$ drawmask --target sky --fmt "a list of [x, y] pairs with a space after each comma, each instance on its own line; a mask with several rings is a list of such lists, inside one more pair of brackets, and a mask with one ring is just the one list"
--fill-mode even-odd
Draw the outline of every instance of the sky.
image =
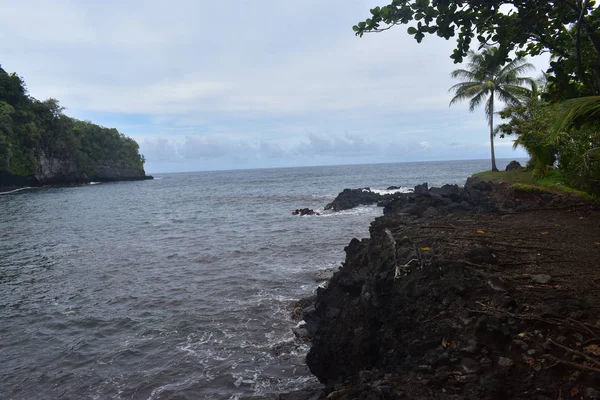
[[[402, 25], [386, 32], [356, 37], [351, 27], [369, 16], [369, 8], [387, 4], [385, 0], [210, 0], [160, 0], [14, 1], [0, 0], [0, 64], [8, 72], [15, 72], [24, 79], [31, 96], [41, 100], [51, 97], [59, 100], [67, 115], [119, 130], [137, 141], [146, 159], [147, 173], [209, 170], [489, 158], [489, 130], [483, 108], [470, 113], [466, 102], [448, 107], [452, 94], [447, 91], [456, 82], [449, 73], [459, 67], [449, 58], [455, 42], [429, 35], [418, 45]], [[526, 157], [524, 150], [513, 150], [511, 139], [496, 139], [496, 153], [499, 158]], [[547, 57], [530, 60], [538, 69], [529, 75], [536, 76], [547, 67]]]

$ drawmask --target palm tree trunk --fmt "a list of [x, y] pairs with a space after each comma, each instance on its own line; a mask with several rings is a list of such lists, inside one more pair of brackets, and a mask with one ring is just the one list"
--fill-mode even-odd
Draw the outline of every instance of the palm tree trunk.
[[494, 142], [494, 126], [493, 122], [494, 110], [494, 92], [492, 89], [491, 93], [490, 104], [490, 113], [489, 117], [490, 125], [490, 139], [491, 155], [492, 171], [497, 172], [498, 172], [498, 169], [496, 165], [495, 155]]

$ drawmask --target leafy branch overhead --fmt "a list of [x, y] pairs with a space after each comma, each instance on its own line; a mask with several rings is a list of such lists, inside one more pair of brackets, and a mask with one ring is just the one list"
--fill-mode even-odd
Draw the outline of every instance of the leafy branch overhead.
[[519, 56], [529, 55], [534, 56], [549, 51], [555, 58], [552, 68], [560, 72], [568, 62], [575, 60], [576, 65], [571, 67], [580, 82], [589, 87], [591, 93], [600, 94], [600, 11], [593, 0], [558, 0], [554, 1], [530, 0], [393, 0], [390, 4], [370, 10], [372, 16], [352, 27], [358, 37], [371, 32], [381, 32], [399, 25], [408, 25], [407, 33], [420, 42], [428, 35], [436, 35], [447, 39], [456, 38], [456, 47], [451, 56], [455, 63], [461, 63], [476, 40], [480, 48], [486, 46], [498, 46], [503, 61], [510, 61], [511, 51], [516, 50]]

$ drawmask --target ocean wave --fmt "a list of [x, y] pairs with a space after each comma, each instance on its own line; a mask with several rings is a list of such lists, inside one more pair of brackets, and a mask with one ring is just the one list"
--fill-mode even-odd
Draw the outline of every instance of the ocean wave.
[[397, 189], [371, 189], [369, 190], [363, 189], [363, 191], [369, 191], [376, 194], [385, 195], [399, 193], [409, 193], [414, 192], [412, 188], [405, 187], [401, 187]]
[[373, 214], [376, 215], [382, 212], [382, 208], [375, 205], [362, 205], [351, 209], [339, 211], [335, 211], [320, 209], [315, 209], [315, 212], [320, 213], [319, 217], [332, 217], [353, 216], [369, 214]]
[[25, 187], [21, 188], [9, 191], [4, 192], [0, 192], [0, 195], [4, 195], [16, 193], [18, 192], [28, 190], [33, 188], [31, 187]]

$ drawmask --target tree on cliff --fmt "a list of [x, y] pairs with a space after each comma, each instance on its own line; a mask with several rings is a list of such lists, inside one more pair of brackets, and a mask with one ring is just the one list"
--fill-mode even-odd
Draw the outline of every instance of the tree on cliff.
[[39, 168], [41, 156], [73, 162], [81, 173], [89, 178], [94, 178], [102, 165], [111, 164], [137, 172], [140, 176], [144, 175], [143, 165], [144, 159], [139, 153], [138, 143], [114, 129], [102, 127], [86, 121], [80, 121], [63, 114], [64, 109], [56, 99], [40, 101], [28, 95], [24, 80], [14, 73], [8, 73], [0, 67], [0, 186], [3, 185], [2, 177], [34, 177]]
[[517, 50], [519, 55], [537, 55], [549, 51], [553, 56], [550, 80], [559, 88], [566, 91], [566, 85], [578, 84], [586, 89], [584, 95], [600, 95], [600, 10], [594, 0], [393, 0], [390, 4], [371, 9], [371, 17], [353, 27], [358, 37], [369, 32], [380, 32], [398, 25], [410, 25], [407, 32], [420, 43], [427, 34], [435, 34], [446, 39], [456, 37], [456, 47], [450, 58], [459, 64], [470, 50], [472, 40], [476, 38], [480, 48], [491, 45], [499, 47], [499, 58], [505, 62], [511, 61], [510, 55], [513, 50]]
[[503, 66], [501, 55], [496, 47], [486, 48], [480, 53], [468, 52], [468, 63], [466, 69], [456, 69], [450, 74], [454, 78], [463, 79], [463, 82], [454, 85], [449, 89], [456, 94], [451, 101], [450, 105], [468, 98], [470, 112], [485, 101], [485, 113], [489, 122], [492, 171], [498, 171], [495, 160], [494, 139], [494, 122], [495, 98], [511, 105], [519, 104], [521, 100], [531, 97], [531, 91], [521, 85], [532, 82], [531, 78], [524, 78], [519, 76], [534, 67], [523, 58], [517, 58]]

